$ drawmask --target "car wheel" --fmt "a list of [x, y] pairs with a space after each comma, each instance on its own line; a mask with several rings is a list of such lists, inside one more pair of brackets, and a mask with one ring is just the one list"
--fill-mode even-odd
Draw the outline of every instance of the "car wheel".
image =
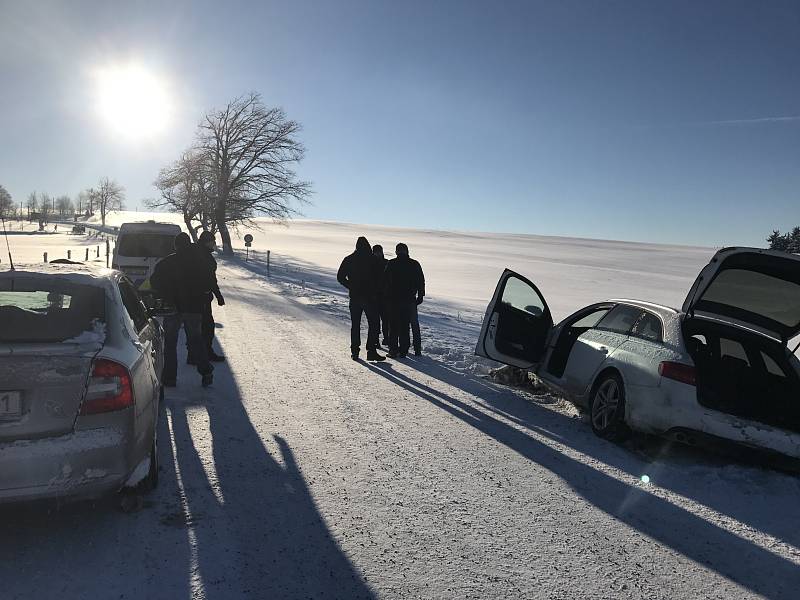
[[615, 442], [623, 441], [631, 432], [625, 423], [625, 389], [621, 378], [616, 374], [609, 373], [601, 378], [595, 386], [591, 401], [589, 414], [592, 428], [595, 434], [604, 439]]

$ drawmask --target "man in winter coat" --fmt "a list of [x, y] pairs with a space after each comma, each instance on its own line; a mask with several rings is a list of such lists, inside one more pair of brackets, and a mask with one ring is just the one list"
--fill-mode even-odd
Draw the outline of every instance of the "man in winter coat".
[[207, 351], [201, 336], [201, 327], [203, 308], [207, 300], [207, 296], [214, 286], [215, 280], [214, 274], [207, 257], [202, 254], [198, 246], [192, 244], [188, 234], [182, 232], [175, 237], [175, 252], [164, 258], [157, 264], [150, 279], [151, 284], [157, 293], [175, 306], [175, 312], [164, 318], [165, 340], [165, 358], [162, 381], [165, 386], [172, 387], [176, 386], [177, 370], [177, 341], [180, 328], [184, 327], [190, 350], [202, 379], [202, 384], [205, 388], [213, 382], [213, 367], [209, 361]]
[[377, 297], [381, 271], [381, 263], [374, 255], [367, 239], [363, 236], [358, 238], [355, 251], [343, 259], [337, 274], [337, 281], [349, 290], [349, 303], [351, 318], [351, 355], [354, 361], [359, 359], [361, 337], [360, 330], [362, 313], [366, 313], [368, 325], [368, 331], [366, 347], [367, 351], [367, 361], [382, 361], [386, 358], [377, 353], [379, 321], [377, 306]]
[[384, 345], [388, 346], [390, 337], [389, 328], [390, 330], [390, 323], [387, 299], [385, 293], [385, 287], [384, 274], [388, 259], [385, 258], [382, 246], [378, 244], [373, 246], [373, 253], [380, 262], [380, 276], [378, 284], [378, 300], [377, 305], [380, 323], [380, 329], [379, 334], [382, 333]]
[[408, 248], [405, 243], [398, 243], [396, 247], [396, 258], [389, 261], [386, 267], [385, 276], [385, 282], [387, 298], [390, 306], [391, 318], [389, 351], [388, 355], [393, 358], [397, 357], [406, 358], [411, 343], [409, 334], [409, 330], [413, 313], [417, 305], [422, 303], [425, 293], [425, 286], [424, 277], [421, 266], [417, 261], [410, 258]]
[[200, 235], [198, 241], [199, 248], [202, 249], [202, 253], [207, 259], [212, 269], [213, 279], [213, 286], [210, 292], [206, 296], [207, 300], [203, 307], [201, 330], [201, 335], [207, 350], [209, 360], [213, 362], [223, 362], [225, 357], [216, 353], [213, 348], [213, 341], [215, 333], [215, 322], [213, 317], [212, 304], [213, 297], [216, 299], [219, 306], [224, 306], [225, 302], [224, 298], [220, 291], [216, 277], [217, 264], [212, 252], [216, 249], [215, 235], [208, 231], [203, 231]]

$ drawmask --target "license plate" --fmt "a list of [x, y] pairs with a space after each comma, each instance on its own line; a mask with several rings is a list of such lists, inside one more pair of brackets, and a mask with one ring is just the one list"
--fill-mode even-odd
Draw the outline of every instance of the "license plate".
[[0, 391], [0, 421], [5, 420], [16, 420], [21, 418], [22, 412], [21, 410], [22, 406], [21, 400], [22, 396], [21, 392], [15, 391]]

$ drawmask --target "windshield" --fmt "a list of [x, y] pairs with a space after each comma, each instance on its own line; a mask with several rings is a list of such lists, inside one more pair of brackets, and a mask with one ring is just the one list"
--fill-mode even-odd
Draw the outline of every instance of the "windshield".
[[0, 343], [61, 342], [72, 342], [103, 341], [97, 337], [105, 330], [105, 296], [102, 288], [54, 279], [31, 280], [27, 279], [0, 280]]
[[117, 253], [119, 256], [132, 257], [164, 257], [170, 254], [174, 251], [174, 243], [175, 235], [171, 234], [149, 233], [130, 233], [119, 236], [117, 248]]

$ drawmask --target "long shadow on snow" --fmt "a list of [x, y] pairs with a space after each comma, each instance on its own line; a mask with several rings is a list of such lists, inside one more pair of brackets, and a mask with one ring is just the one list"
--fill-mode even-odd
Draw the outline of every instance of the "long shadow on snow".
[[[196, 564], [207, 598], [251, 597], [272, 598], [327, 597], [372, 598], [374, 594], [333, 538], [317, 508], [288, 443], [279, 436], [273, 437], [280, 456], [273, 456], [266, 448], [243, 406], [240, 392], [231, 371], [224, 366], [215, 370], [215, 382], [211, 393], [198, 389], [168, 403], [175, 441], [178, 466], [183, 479], [187, 510], [183, 517], [196, 537]], [[194, 439], [205, 431], [203, 423], [190, 428], [190, 421], [207, 412], [210, 441], [213, 446], [213, 467], [216, 477], [209, 481], [207, 456], [205, 468]]]
[[627, 485], [544, 444], [486, 412], [414, 380], [392, 369], [391, 364], [376, 366], [365, 363], [370, 370], [447, 412], [557, 475], [582, 497], [614, 518], [752, 591], [774, 599], [791, 597], [800, 584], [800, 569], [790, 561], [769, 552], [703, 519], [644, 490]]
[[[721, 494], [712, 486], [696, 485], [696, 480], [687, 475], [696, 464], [712, 465], [705, 468], [720, 469], [722, 461], [715, 457], [711, 458], [700, 449], [679, 447], [670, 451], [667, 442], [662, 446], [669, 455], [666, 459], [672, 463], [667, 469], [661, 469], [642, 459], [628, 450], [597, 438], [586, 423], [545, 408], [509, 390], [454, 370], [436, 361], [425, 358], [410, 358], [405, 364], [431, 377], [463, 390], [481, 400], [487, 410], [498, 415], [627, 473], [635, 479], [646, 473], [656, 485], [684, 496], [795, 546], [800, 548], [800, 530], [789, 524], [800, 522], [800, 505], [790, 506], [791, 514], [776, 510], [769, 495], [761, 493], [761, 489], [754, 489], [752, 493]], [[766, 476], [791, 480], [786, 475], [765, 471]], [[675, 462], [681, 454], [686, 458], [680, 463]]]

